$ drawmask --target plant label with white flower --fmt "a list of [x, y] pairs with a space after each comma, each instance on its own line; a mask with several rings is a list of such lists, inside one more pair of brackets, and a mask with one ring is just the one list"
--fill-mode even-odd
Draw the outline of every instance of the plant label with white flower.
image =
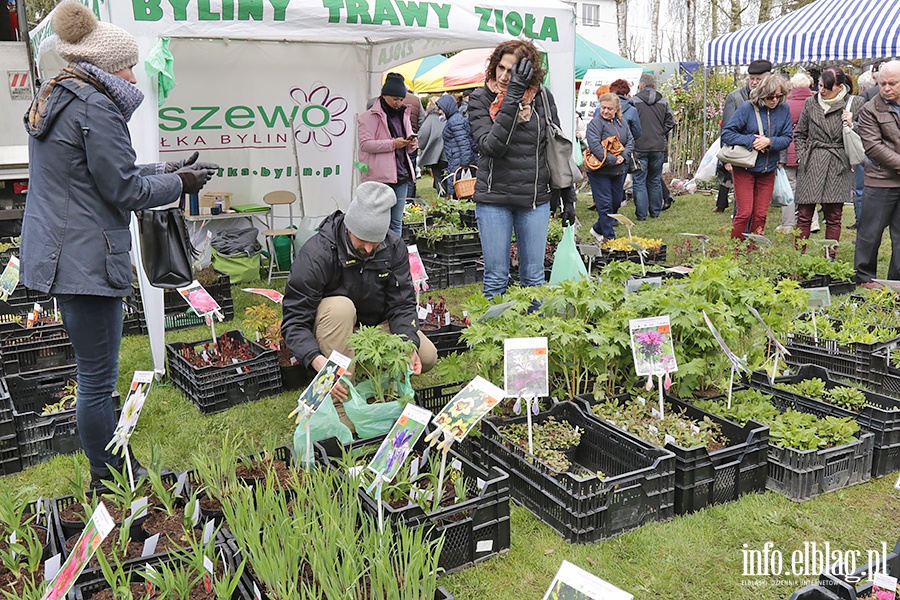
[[148, 395], [155, 375], [153, 371], [135, 371], [116, 429], [111, 440], [107, 446], [114, 454], [125, 455], [127, 446], [135, 429], [144, 404]]

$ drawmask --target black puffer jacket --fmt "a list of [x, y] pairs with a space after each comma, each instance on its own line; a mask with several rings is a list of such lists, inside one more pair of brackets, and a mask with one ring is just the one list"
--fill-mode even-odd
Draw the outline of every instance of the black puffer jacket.
[[357, 308], [357, 323], [364, 325], [377, 325], [385, 321], [389, 323], [391, 332], [407, 338], [418, 347], [418, 327], [415, 295], [411, 280], [407, 248], [398, 235], [391, 231], [370, 260], [362, 261], [349, 252], [343, 212], [337, 211], [322, 222], [317, 233], [304, 244], [293, 263], [286, 287], [283, 305], [282, 335], [293, 356], [308, 366], [321, 352], [313, 331], [318, 306], [323, 298], [341, 296], [349, 297]]
[[[472, 93], [469, 100], [468, 117], [479, 154], [477, 178], [474, 196], [474, 202], [526, 207], [540, 205], [550, 201], [550, 174], [545, 155], [547, 141], [544, 102], [539, 92], [532, 101], [533, 111], [530, 121], [518, 122], [518, 106], [506, 97], [495, 119], [491, 120], [489, 109], [496, 96], [486, 85]], [[552, 94], [547, 89], [551, 120], [558, 125], [559, 119]]]

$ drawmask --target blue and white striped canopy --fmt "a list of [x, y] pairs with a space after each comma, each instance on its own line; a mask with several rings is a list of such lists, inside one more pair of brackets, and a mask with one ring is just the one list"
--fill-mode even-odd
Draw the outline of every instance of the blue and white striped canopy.
[[768, 59], [774, 64], [891, 57], [900, 55], [900, 0], [820, 0], [774, 20], [717, 37], [707, 43], [704, 63], [708, 66], [726, 66], [745, 65], [757, 59]]

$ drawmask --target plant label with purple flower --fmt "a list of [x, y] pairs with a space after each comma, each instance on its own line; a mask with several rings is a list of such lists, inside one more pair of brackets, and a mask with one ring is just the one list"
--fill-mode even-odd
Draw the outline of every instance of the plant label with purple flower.
[[5, 302], [14, 291], [18, 284], [20, 276], [19, 263], [19, 259], [15, 256], [11, 256], [0, 278], [0, 300]]
[[559, 569], [546, 592], [542, 600], [633, 600], [633, 595], [605, 581], [567, 561], [563, 561]]
[[432, 412], [412, 404], [407, 404], [402, 413], [384, 439], [368, 468], [387, 483], [391, 482], [397, 474], [430, 421], [432, 416]]
[[300, 424], [318, 410], [324, 401], [330, 394], [341, 378], [347, 371], [351, 362], [351, 358], [333, 350], [327, 361], [298, 399], [297, 408], [288, 415], [296, 417], [296, 424]]
[[505, 391], [478, 376], [456, 394], [434, 419], [437, 429], [429, 434], [425, 439], [432, 445], [439, 444], [440, 432], [447, 432], [456, 442], [461, 441], [478, 422], [506, 396]]
[[549, 391], [548, 370], [549, 372], [548, 345], [546, 336], [535, 338], [512, 338], [504, 340], [504, 357], [506, 397], [520, 398], [525, 397], [535, 398], [549, 396]]
[[662, 316], [629, 320], [631, 342], [636, 369], [638, 376], [662, 376], [678, 371], [672, 338], [670, 320], [668, 315]]
[[224, 320], [224, 316], [218, 303], [198, 281], [194, 280], [189, 286], [178, 289], [179, 294], [185, 299], [198, 316], [204, 317], [215, 315], [220, 322]]

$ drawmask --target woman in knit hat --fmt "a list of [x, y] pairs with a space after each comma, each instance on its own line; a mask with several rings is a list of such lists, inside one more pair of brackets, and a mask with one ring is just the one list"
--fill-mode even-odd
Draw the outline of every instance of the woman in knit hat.
[[112, 396], [118, 376], [118, 359], [123, 323], [122, 298], [130, 294], [132, 282], [130, 212], [175, 202], [182, 194], [197, 193], [219, 167], [208, 163], [196, 163], [197, 154], [181, 161], [137, 166], [126, 123], [143, 100], [132, 69], [138, 61], [138, 46], [132, 35], [118, 27], [98, 20], [90, 9], [75, 0], [59, 4], [52, 16], [57, 52], [69, 65], [41, 86], [24, 120], [29, 136], [29, 195], [24, 215], [20, 258], [21, 282], [28, 288], [55, 296], [76, 357], [78, 386], [76, 416], [81, 443], [90, 463], [92, 487], [111, 477], [109, 467], [120, 468], [123, 460], [106, 449], [116, 425]]
[[397, 202], [391, 213], [390, 229], [401, 235], [402, 231], [402, 218], [409, 187], [415, 176], [415, 169], [409, 155], [418, 149], [417, 140], [413, 132], [407, 106], [403, 103], [407, 90], [402, 74], [388, 73], [382, 88], [380, 97], [373, 103], [372, 107], [358, 117], [358, 159], [365, 167], [362, 171], [361, 180], [385, 183], [394, 190]]

